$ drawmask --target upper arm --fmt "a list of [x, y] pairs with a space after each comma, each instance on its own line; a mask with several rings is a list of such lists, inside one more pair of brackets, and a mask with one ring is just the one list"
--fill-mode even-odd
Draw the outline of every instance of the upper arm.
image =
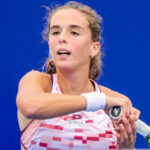
[[18, 102], [21, 103], [21, 100], [31, 95], [34, 95], [35, 93], [44, 92], [50, 92], [51, 88], [51, 83], [50, 76], [44, 73], [43, 73], [36, 71], [31, 71], [29, 72], [22, 77], [19, 83], [17, 97], [17, 104], [18, 106]]
[[50, 91], [51, 86], [51, 82], [50, 77], [43, 73], [36, 71], [31, 71], [29, 72], [22, 77], [19, 83], [18, 90], [18, 94], [24, 94], [24, 95], [28, 93], [43, 92], [48, 92], [49, 89]]

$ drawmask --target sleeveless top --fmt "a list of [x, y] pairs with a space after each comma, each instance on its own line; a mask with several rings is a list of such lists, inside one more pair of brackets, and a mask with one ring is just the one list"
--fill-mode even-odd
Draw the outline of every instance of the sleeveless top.
[[[117, 149], [117, 137], [112, 123], [110, 119], [105, 113], [103, 110], [99, 110], [94, 112], [90, 112], [82, 111], [50, 119], [40, 120], [32, 120], [29, 125], [25, 128], [21, 135], [21, 150], [100, 150]], [[55, 74], [54, 73], [53, 78], [52, 93], [62, 94], [61, 90], [57, 82], [57, 75]], [[95, 86], [95, 90], [96, 92], [100, 92], [99, 86], [97, 85], [95, 81], [91, 80]]]

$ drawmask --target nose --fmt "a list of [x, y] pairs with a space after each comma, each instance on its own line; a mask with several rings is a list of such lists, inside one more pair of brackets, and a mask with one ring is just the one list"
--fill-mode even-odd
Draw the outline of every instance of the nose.
[[59, 37], [59, 41], [57, 41], [61, 44], [67, 43], [67, 33], [64, 32], [66, 31], [62, 32], [61, 33]]

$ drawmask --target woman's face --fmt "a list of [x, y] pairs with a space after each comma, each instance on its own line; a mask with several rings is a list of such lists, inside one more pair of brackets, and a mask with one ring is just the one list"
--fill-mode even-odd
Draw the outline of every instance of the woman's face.
[[90, 55], [95, 55], [99, 50], [99, 48], [96, 52], [94, 43], [91, 38], [91, 32], [88, 26], [89, 24], [87, 20], [87, 18], [85, 14], [79, 11], [74, 9], [69, 8], [67, 9], [58, 10], [51, 18], [50, 23], [50, 25], [49, 42], [48, 42], [52, 58], [55, 64], [57, 69], [64, 69], [71, 70], [78, 69], [89, 68], [90, 59]]

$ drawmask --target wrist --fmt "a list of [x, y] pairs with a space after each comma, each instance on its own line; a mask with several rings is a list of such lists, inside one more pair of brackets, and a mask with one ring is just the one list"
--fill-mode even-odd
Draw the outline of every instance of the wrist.
[[83, 96], [84, 96], [86, 100], [87, 104], [86, 109], [86, 111], [96, 111], [100, 109], [104, 109], [106, 105], [106, 95], [104, 93], [92, 92], [90, 93], [84, 93], [80, 95]]

